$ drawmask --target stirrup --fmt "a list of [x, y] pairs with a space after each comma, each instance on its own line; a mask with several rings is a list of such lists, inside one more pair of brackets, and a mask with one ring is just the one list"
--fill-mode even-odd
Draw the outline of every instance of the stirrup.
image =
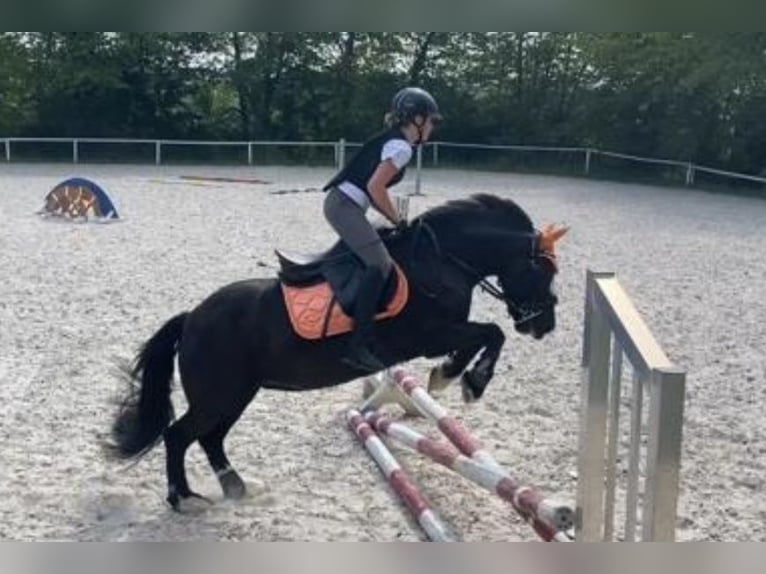
[[387, 369], [386, 365], [379, 360], [368, 348], [363, 346], [352, 350], [350, 354], [341, 359], [343, 363], [366, 372], [367, 374], [371, 374]]

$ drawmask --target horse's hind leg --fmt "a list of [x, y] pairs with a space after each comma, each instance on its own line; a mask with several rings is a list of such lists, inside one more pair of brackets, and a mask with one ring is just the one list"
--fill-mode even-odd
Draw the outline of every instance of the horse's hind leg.
[[230, 412], [208, 433], [200, 437], [199, 441], [219, 481], [225, 497], [231, 499], [242, 499], [246, 494], [246, 487], [244, 481], [231, 465], [226, 455], [224, 447], [224, 440], [228, 432], [240, 417], [247, 405], [254, 397], [259, 387], [251, 387], [247, 393], [238, 398]]
[[189, 487], [186, 476], [184, 463], [185, 453], [190, 445], [205, 429], [200, 429], [191, 412], [188, 411], [165, 431], [164, 438], [166, 449], [166, 469], [168, 481], [168, 502], [174, 510], [181, 511], [187, 510], [183, 502], [193, 498], [199, 501], [208, 501], [205, 498], [193, 492]]

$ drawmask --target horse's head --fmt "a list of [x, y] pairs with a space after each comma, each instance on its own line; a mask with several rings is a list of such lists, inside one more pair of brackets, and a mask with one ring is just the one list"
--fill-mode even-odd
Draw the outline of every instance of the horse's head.
[[503, 299], [519, 333], [531, 335], [538, 340], [555, 329], [556, 323], [555, 310], [558, 300], [554, 288], [554, 278], [557, 272], [557, 266], [554, 245], [569, 229], [548, 226], [534, 236], [529, 256], [513, 259], [502, 272], [498, 273], [498, 278], [503, 294]]
[[[538, 339], [555, 329], [555, 307], [558, 301], [554, 291], [553, 281], [557, 270], [554, 244], [567, 232], [567, 228], [546, 227], [537, 232], [530, 218], [514, 201], [487, 194], [477, 194], [468, 199], [454, 200], [427, 212], [422, 218], [433, 228], [442, 249], [442, 254], [465, 271], [496, 297], [504, 301], [519, 333], [531, 335]], [[485, 282], [487, 276], [497, 276], [501, 289]]]

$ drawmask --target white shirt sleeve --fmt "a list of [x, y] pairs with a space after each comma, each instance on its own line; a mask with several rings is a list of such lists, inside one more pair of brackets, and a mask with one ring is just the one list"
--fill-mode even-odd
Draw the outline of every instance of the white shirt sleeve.
[[408, 164], [412, 156], [412, 148], [406, 140], [400, 139], [391, 139], [383, 147], [381, 155], [381, 161], [390, 160], [399, 171]]

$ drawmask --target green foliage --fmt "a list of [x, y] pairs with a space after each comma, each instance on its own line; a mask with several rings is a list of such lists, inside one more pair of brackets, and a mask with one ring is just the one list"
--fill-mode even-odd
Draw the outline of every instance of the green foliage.
[[0, 134], [17, 132], [32, 122], [31, 111], [27, 101], [25, 81], [27, 65], [26, 54], [18, 36], [5, 32], [0, 34]]
[[766, 123], [766, 33], [565, 33], [499, 32], [493, 33], [235, 32], [221, 33], [42, 32], [36, 33], [0, 33], [0, 135], [247, 139], [361, 139], [380, 127], [392, 94], [403, 85], [417, 83], [436, 93], [447, 119], [438, 136], [443, 140], [494, 143], [587, 146], [682, 160], [753, 173], [763, 172], [766, 153]]

